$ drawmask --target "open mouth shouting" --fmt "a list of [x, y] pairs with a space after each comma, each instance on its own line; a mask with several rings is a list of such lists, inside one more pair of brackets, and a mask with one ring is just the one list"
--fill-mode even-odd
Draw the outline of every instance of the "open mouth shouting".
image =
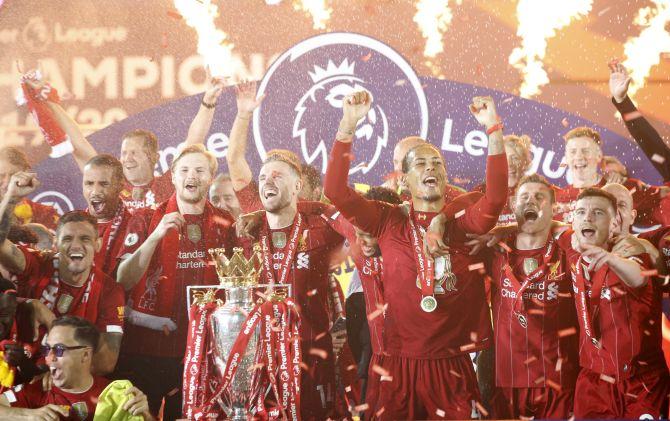
[[106, 206], [106, 202], [103, 199], [99, 198], [94, 198], [90, 200], [90, 205], [93, 211], [98, 215], [104, 212]]
[[595, 238], [596, 232], [597, 231], [593, 228], [589, 227], [585, 227], [580, 230], [580, 232], [583, 238], [591, 240]]
[[199, 187], [199, 183], [190, 181], [188, 181], [184, 186], [184, 187], [187, 192], [193, 193], [197, 193]]
[[274, 186], [265, 186], [263, 189], [263, 198], [268, 199], [270, 199], [276, 197], [279, 193], [278, 189]]
[[532, 222], [536, 221], [539, 217], [540, 215], [539, 211], [535, 208], [534, 207], [530, 207], [525, 209], [523, 214], [524, 218], [525, 221], [529, 221]]
[[84, 253], [80, 252], [71, 252], [66, 256], [73, 262], [79, 263], [83, 261], [84, 257]]
[[436, 188], [438, 185], [438, 181], [437, 177], [431, 175], [426, 177], [422, 180], [422, 184], [428, 187], [432, 188]]

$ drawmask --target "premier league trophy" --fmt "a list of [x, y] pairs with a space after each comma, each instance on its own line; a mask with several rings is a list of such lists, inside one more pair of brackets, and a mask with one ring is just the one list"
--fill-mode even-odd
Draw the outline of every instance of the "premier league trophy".
[[[209, 252], [215, 264], [220, 283], [225, 292], [225, 302], [211, 314], [210, 322], [215, 362], [219, 376], [223, 376], [229, 355], [248, 315], [254, 307], [254, 291], [257, 286], [261, 268], [260, 249], [256, 247], [250, 259], [246, 259], [241, 248], [234, 248], [232, 257], [228, 259], [224, 254], [224, 249], [210, 249]], [[239, 367], [228, 390], [220, 396], [219, 403], [230, 420], [247, 420], [249, 409], [255, 401], [254, 393], [251, 381], [253, 372], [252, 367], [254, 361], [258, 340], [259, 332], [257, 327], [251, 338], [240, 362]]]

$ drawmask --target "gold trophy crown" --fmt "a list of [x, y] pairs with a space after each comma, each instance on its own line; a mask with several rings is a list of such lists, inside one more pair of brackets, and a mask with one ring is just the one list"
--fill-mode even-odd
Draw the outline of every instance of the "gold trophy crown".
[[228, 287], [250, 287], [258, 284], [261, 267], [261, 259], [260, 246], [255, 244], [250, 259], [245, 258], [242, 248], [233, 248], [233, 253], [230, 258], [226, 257], [224, 248], [215, 248], [207, 250], [216, 266], [216, 270], [221, 286]]

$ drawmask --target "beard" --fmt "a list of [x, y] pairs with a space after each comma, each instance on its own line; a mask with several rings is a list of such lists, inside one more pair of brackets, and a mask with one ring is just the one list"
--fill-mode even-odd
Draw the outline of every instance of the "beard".
[[200, 203], [206, 196], [206, 192], [199, 189], [194, 193], [187, 192], [184, 188], [179, 194], [179, 199], [185, 203], [194, 204]]

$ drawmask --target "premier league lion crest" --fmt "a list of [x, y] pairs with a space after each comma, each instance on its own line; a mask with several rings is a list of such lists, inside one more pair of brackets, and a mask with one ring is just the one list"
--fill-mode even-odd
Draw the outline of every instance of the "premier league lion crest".
[[325, 173], [329, 154], [342, 112], [342, 103], [345, 96], [357, 90], [366, 89], [374, 94], [374, 105], [356, 129], [351, 174], [373, 172], [380, 183], [383, 175], [392, 170], [390, 158], [394, 144], [401, 138], [412, 135], [426, 137], [428, 126], [427, 101], [419, 79], [407, 61], [387, 45], [366, 36], [349, 33], [331, 33], [315, 36], [298, 44], [280, 56], [269, 69], [259, 86], [258, 95], [268, 95], [254, 116], [254, 137], [261, 159], [269, 149], [284, 148], [298, 153], [306, 163], [311, 164]]

